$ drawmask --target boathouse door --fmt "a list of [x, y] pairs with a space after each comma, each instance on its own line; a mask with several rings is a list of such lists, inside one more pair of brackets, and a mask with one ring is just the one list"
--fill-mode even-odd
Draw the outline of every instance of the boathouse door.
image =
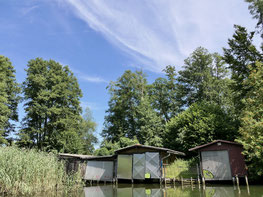
[[159, 153], [157, 152], [146, 152], [146, 171], [145, 169], [146, 174], [150, 174], [150, 178], [153, 179], [159, 179], [161, 174], [160, 169], [160, 160]]
[[132, 155], [118, 155], [117, 168], [117, 178], [120, 179], [130, 179], [128, 180], [132, 179]]
[[137, 179], [144, 180], [145, 178], [145, 154], [134, 154], [133, 157], [133, 179]]
[[232, 179], [230, 166], [229, 159], [229, 155], [227, 150], [223, 150], [221, 151], [203, 151], [201, 152], [202, 160], [202, 164], [203, 174], [206, 180], [230, 180]]

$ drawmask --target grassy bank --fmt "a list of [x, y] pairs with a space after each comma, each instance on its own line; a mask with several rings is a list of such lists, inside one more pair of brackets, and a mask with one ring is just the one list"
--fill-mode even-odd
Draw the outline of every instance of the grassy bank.
[[181, 177], [186, 178], [196, 178], [197, 176], [196, 163], [194, 160], [190, 160], [176, 159], [175, 162], [170, 165], [166, 167], [166, 177], [169, 178], [173, 178], [180, 179]]
[[68, 191], [73, 190], [81, 184], [81, 180], [80, 173], [76, 173], [71, 175], [67, 175], [64, 168], [64, 164], [58, 160], [56, 155], [51, 153], [40, 152], [35, 150], [28, 150], [24, 149], [22, 150], [15, 147], [0, 147], [0, 193], [8, 194], [13, 195], [30, 195], [42, 192], [59, 191], [63, 190]]

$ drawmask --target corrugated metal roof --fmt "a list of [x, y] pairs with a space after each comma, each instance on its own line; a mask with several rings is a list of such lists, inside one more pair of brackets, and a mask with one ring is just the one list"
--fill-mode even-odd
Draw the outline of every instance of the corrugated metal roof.
[[177, 151], [165, 148], [150, 146], [138, 144], [134, 145], [133, 145], [122, 148], [115, 151], [115, 155], [116, 154], [120, 152], [124, 151], [128, 149], [139, 148], [147, 148], [155, 150], [162, 151], [173, 154], [178, 155], [180, 155], [184, 156], [186, 155], [182, 152]]
[[241, 144], [234, 142], [223, 140], [216, 140], [214, 141], [209, 143], [194, 147], [194, 148], [189, 149], [189, 151], [192, 151], [200, 149], [204, 147], [209, 146], [218, 142], [231, 144], [236, 145], [243, 146]]

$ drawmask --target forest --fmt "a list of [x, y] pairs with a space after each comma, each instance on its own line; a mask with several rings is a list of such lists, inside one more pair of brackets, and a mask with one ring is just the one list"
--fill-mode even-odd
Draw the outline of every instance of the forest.
[[[146, 74], [141, 70], [134, 71], [126, 70], [116, 81], [112, 81], [108, 84], [107, 89], [110, 98], [106, 112], [103, 130], [101, 132], [103, 140], [99, 148], [95, 150], [94, 145], [98, 140], [95, 136], [96, 124], [92, 117], [90, 109], [82, 109], [80, 105], [80, 99], [82, 95], [77, 79], [68, 66], [64, 66], [54, 60], [45, 60], [41, 58], [32, 59], [28, 61], [26, 72], [27, 75], [22, 84], [17, 83], [14, 67], [8, 57], [0, 55], [0, 146], [16, 146], [22, 148], [37, 149], [42, 151], [102, 155], [109, 155], [119, 148], [138, 143], [142, 144], [169, 148], [187, 153], [190, 148], [219, 139], [240, 142], [244, 147], [244, 154], [251, 174], [262, 177], [263, 170], [263, 63], [262, 44], [256, 45], [253, 41], [254, 37], [258, 35], [263, 39], [263, 1], [247, 0], [252, 17], [258, 22], [254, 32], [250, 32], [244, 27], [235, 24], [233, 36], [228, 39], [228, 46], [223, 49], [223, 54], [213, 53], [202, 47], [198, 47], [185, 60], [181, 70], [176, 71], [174, 66], [168, 64], [163, 71], [166, 76], [157, 78], [153, 83], [148, 83]], [[18, 103], [23, 103], [25, 112], [22, 122], [18, 123]], [[17, 124], [21, 125], [16, 129]]]

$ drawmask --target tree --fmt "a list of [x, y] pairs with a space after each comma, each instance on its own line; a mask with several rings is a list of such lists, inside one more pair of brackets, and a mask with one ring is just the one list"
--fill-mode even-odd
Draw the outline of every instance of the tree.
[[176, 95], [177, 95], [177, 88], [175, 67], [171, 66], [168, 66], [163, 70], [166, 74], [167, 79], [161, 77], [156, 79], [153, 84], [150, 85], [149, 90], [149, 94], [150, 98], [153, 108], [157, 111], [159, 116], [163, 118], [163, 123], [165, 123], [168, 121], [177, 114], [179, 110], [179, 106]]
[[253, 66], [249, 66], [250, 73], [247, 79], [243, 83], [244, 86], [249, 87], [249, 90], [246, 95], [242, 102], [244, 104], [244, 108], [241, 114], [241, 126], [239, 130], [240, 136], [237, 141], [243, 144], [244, 149], [244, 153], [247, 159], [247, 163], [249, 164], [249, 169], [252, 175], [257, 176], [263, 176], [263, 172], [262, 168], [263, 164], [263, 130], [263, 96], [262, 98], [263, 92], [263, 63], [258, 62]]
[[141, 144], [162, 147], [163, 145], [163, 141], [164, 125], [161, 118], [151, 107], [148, 97], [143, 97], [137, 111], [137, 116], [139, 131], [137, 136], [136, 136], [139, 140]]
[[[258, 28], [261, 28], [261, 33], [262, 33], [263, 27], [263, 1], [261, 0], [245, 0], [245, 2], [249, 3], [249, 8], [251, 15], [252, 13], [253, 18], [258, 20], [257, 25]], [[263, 34], [261, 34], [262, 37]]]
[[152, 125], [160, 125], [161, 119], [157, 117], [157, 114], [152, 108], [149, 101], [147, 86], [147, 81], [144, 74], [140, 71], [132, 72], [128, 70], [115, 82], [111, 82], [108, 88], [111, 96], [109, 103], [109, 109], [107, 110], [107, 114], [105, 118], [105, 127], [102, 134], [108, 141], [116, 142], [122, 137], [126, 137], [132, 139], [137, 136], [138, 141], [143, 144], [146, 143], [154, 144], [154, 142], [159, 143], [159, 138], [151, 142], [151, 136], [159, 137], [162, 132], [161, 128], [157, 128]]
[[0, 55], [0, 90], [1, 88], [0, 95], [0, 144], [7, 144], [8, 142], [8, 135], [9, 133], [14, 131], [14, 125], [11, 121], [18, 121], [17, 107], [20, 99], [21, 98], [17, 95], [20, 93], [20, 89], [18, 83], [16, 82], [15, 75], [15, 70], [10, 61], [7, 57]]
[[132, 139], [127, 138], [125, 137], [121, 137], [118, 142], [113, 143], [104, 139], [102, 143], [101, 144], [100, 148], [95, 151], [95, 155], [101, 156], [108, 155], [113, 155], [115, 151], [121, 148], [122, 148], [136, 144], [139, 144], [139, 142], [136, 137]]
[[53, 60], [47, 61], [39, 58], [28, 61], [27, 77], [23, 84], [23, 89], [25, 104], [25, 109], [26, 115], [23, 121], [23, 127], [19, 134], [20, 138], [19, 145], [29, 147], [36, 147], [41, 150], [45, 149], [50, 150], [54, 149], [60, 152], [65, 152], [78, 153], [81, 149], [82, 142], [81, 135], [81, 115], [80, 98], [82, 94], [78, 84], [77, 80], [67, 66], [63, 66]]
[[230, 140], [234, 140], [237, 135], [237, 128], [235, 127], [235, 123], [229, 115], [218, 105], [213, 103], [202, 102], [200, 103], [193, 103], [190, 107], [173, 118], [167, 123], [166, 127], [166, 131], [165, 146], [173, 149], [185, 152], [189, 149], [199, 145], [207, 143], [217, 139]]
[[94, 133], [96, 130], [97, 125], [96, 122], [94, 122], [92, 115], [91, 110], [87, 107], [85, 111], [85, 113], [83, 117], [83, 121], [82, 123], [81, 130], [83, 142], [83, 149], [82, 153], [85, 154], [92, 154], [94, 151], [94, 144], [98, 142], [98, 140]]
[[227, 100], [228, 94], [228, 85], [230, 81], [227, 77], [227, 69], [220, 55], [216, 53], [212, 54], [209, 53], [208, 50], [201, 47], [198, 47], [185, 61], [184, 70], [179, 71], [178, 81], [177, 96], [180, 103], [181, 107], [188, 107], [194, 103], [204, 101], [212, 103], [213, 102], [219, 105], [223, 105], [230, 104]]
[[243, 103], [241, 101], [249, 90], [243, 83], [247, 78], [249, 74], [249, 70], [248, 65], [255, 66], [255, 62], [262, 59], [262, 55], [260, 53], [253, 44], [253, 40], [254, 32], [250, 33], [247, 32], [246, 28], [236, 25], [235, 26], [235, 32], [232, 39], [229, 39], [228, 42], [229, 48], [224, 48], [224, 59], [229, 66], [231, 70], [232, 75], [230, 76], [233, 81], [231, 87], [234, 96], [233, 99], [236, 111], [236, 115], [241, 113], [243, 107]]

